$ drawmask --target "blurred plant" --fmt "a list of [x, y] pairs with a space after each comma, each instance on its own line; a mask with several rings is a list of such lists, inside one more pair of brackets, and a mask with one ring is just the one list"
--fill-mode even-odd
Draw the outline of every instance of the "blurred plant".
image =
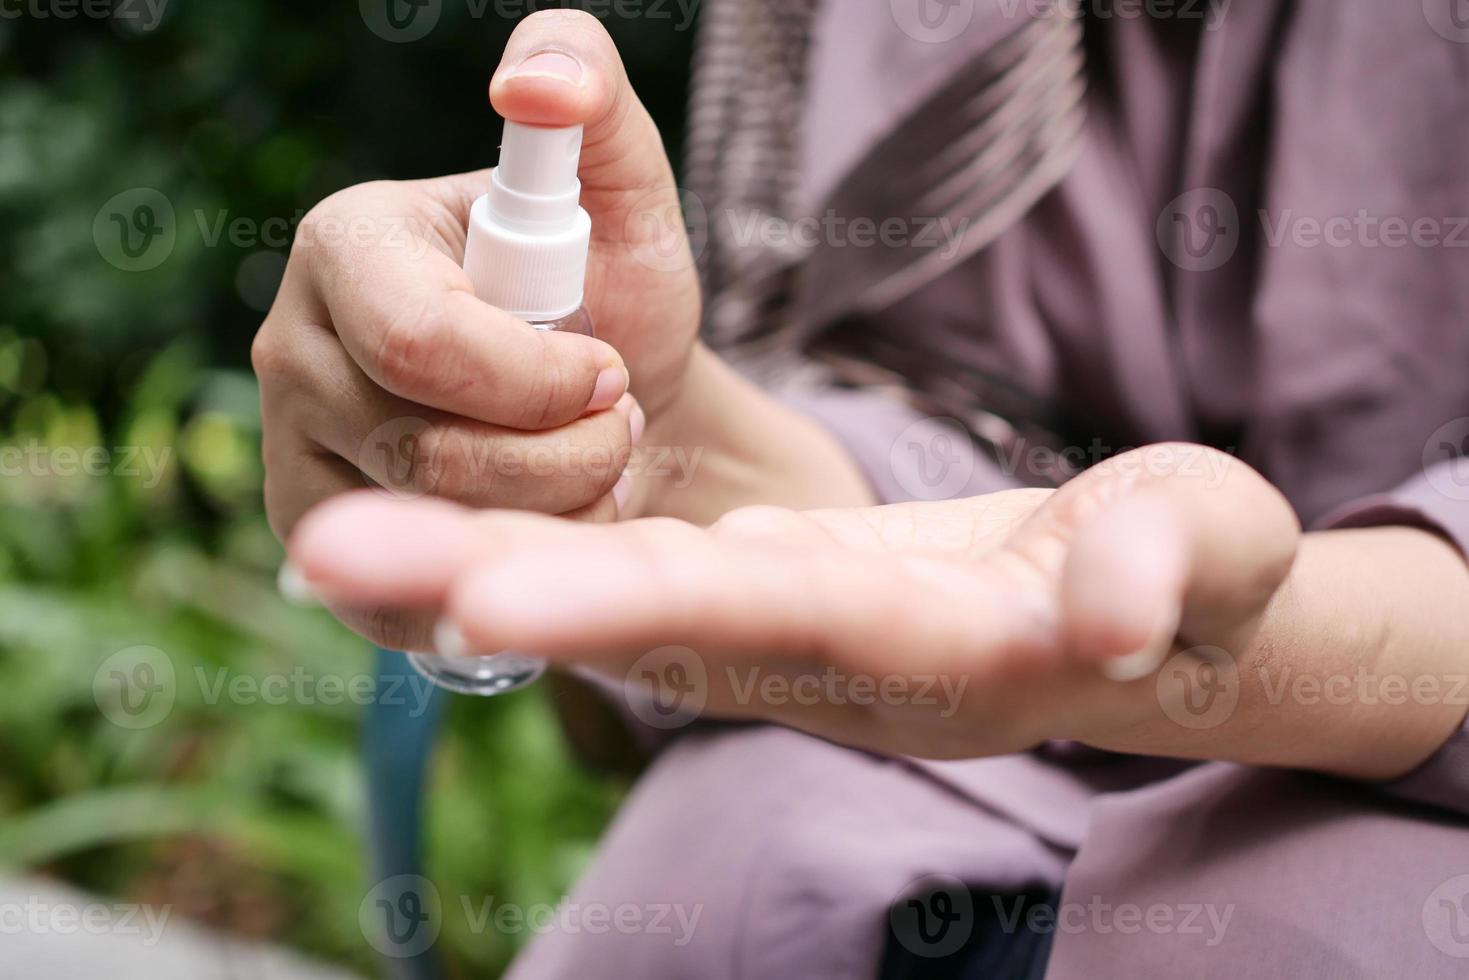
[[[43, 869], [96, 890], [174, 905], [180, 912], [240, 934], [278, 939], [369, 973], [379, 969], [356, 921], [366, 882], [359, 704], [300, 698], [282, 705], [211, 695], [218, 683], [291, 674], [350, 679], [370, 671], [369, 649], [322, 613], [288, 607], [272, 586], [280, 552], [261, 515], [258, 408], [246, 352], [276, 289], [294, 222], [317, 200], [350, 182], [470, 170], [492, 161], [497, 131], [483, 89], [511, 26], [483, 4], [445, 4], [437, 29], [413, 44], [393, 44], [366, 28], [357, 3], [271, 5], [242, 0], [166, 1], [161, 22], [142, 32], [125, 19], [44, 16], [45, 0], [0, 19], [0, 565], [0, 868]], [[580, 869], [624, 787], [578, 770], [541, 695], [455, 705], [439, 748], [431, 797], [431, 863], [442, 892], [524, 904], [556, 901]], [[666, 21], [607, 21], [676, 154], [689, 36]], [[174, 672], [176, 699], [156, 724], [135, 729], [110, 721], [93, 686], [108, 659], [133, 648], [154, 649]], [[469, 932], [451, 919], [439, 943], [461, 975], [493, 975], [511, 955], [514, 937]]]

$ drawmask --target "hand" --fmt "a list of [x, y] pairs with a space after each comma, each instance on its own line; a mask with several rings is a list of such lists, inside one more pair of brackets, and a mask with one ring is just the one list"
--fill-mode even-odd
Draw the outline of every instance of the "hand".
[[[670, 644], [693, 648], [707, 673], [707, 709], [715, 715], [768, 718], [849, 744], [892, 753], [961, 758], [1022, 750], [1051, 737], [1111, 744], [1148, 732], [1161, 713], [1151, 674], [1181, 645], [1248, 649], [1295, 556], [1300, 530], [1285, 500], [1254, 471], [1228, 456], [1197, 446], [1157, 446], [1116, 457], [1057, 491], [1018, 491], [947, 503], [797, 513], [768, 507], [734, 511], [706, 531], [672, 520], [637, 521], [610, 527], [579, 526], [522, 515], [475, 513], [439, 503], [400, 504], [360, 496], [332, 503], [307, 519], [291, 544], [292, 556], [317, 590], [336, 597], [406, 604], [444, 614], [454, 645], [473, 650], [517, 649], [593, 666], [619, 677], [646, 651]], [[915, 693], [922, 678], [935, 678], [954, 699], [882, 698], [867, 704], [833, 698], [770, 700], [749, 684], [752, 667], [760, 676], [864, 678]]]
[[[517, 508], [597, 520], [611, 520], [627, 485], [613, 490], [641, 430], [678, 399], [691, 361], [701, 309], [698, 288], [682, 225], [666, 218], [677, 213], [678, 195], [657, 129], [634, 94], [610, 39], [595, 17], [550, 10], [524, 19], [515, 32], [489, 90], [495, 109], [508, 119], [543, 125], [585, 124], [583, 199], [594, 228], [586, 296], [600, 339], [537, 331], [476, 299], [460, 266], [469, 205], [489, 187], [487, 171], [421, 181], [371, 183], [347, 189], [323, 201], [303, 220], [278, 297], [254, 344], [253, 359], [262, 389], [267, 510], [274, 530], [285, 540], [303, 513], [324, 499], [371, 482], [404, 497], [430, 493], [472, 507]], [[335, 609], [352, 626], [384, 645], [413, 649], [427, 644], [428, 621], [370, 605]]]

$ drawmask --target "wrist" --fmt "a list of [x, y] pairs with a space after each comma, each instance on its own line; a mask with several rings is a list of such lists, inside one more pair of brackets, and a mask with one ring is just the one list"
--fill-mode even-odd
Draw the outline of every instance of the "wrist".
[[869, 487], [844, 449], [818, 424], [784, 405], [742, 377], [702, 343], [695, 347], [678, 394], [648, 422], [642, 443], [629, 465], [636, 479], [631, 511], [634, 516], [670, 516], [706, 525], [733, 508], [753, 504], [770, 504], [796, 509], [870, 505], [876, 502]]

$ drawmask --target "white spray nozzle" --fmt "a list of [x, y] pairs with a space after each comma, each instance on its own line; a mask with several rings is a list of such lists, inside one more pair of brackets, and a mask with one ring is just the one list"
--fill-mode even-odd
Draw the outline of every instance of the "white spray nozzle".
[[492, 174], [490, 191], [472, 207], [464, 264], [480, 298], [531, 322], [548, 322], [574, 312], [581, 305], [590, 237], [590, 219], [579, 205], [580, 183], [577, 178], [583, 127], [537, 127], [506, 121], [499, 164]]
[[555, 197], [578, 189], [577, 176], [583, 131], [583, 126], [556, 128], [538, 127], [507, 121], [504, 126], [499, 167], [496, 172], [501, 186], [523, 194]]

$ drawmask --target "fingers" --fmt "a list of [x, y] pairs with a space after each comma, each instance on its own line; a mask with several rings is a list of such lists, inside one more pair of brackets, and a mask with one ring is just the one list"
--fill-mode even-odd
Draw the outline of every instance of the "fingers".
[[333, 456], [316, 451], [300, 440], [295, 433], [286, 432], [273, 435], [266, 440], [264, 448], [265, 475], [263, 493], [266, 510], [272, 531], [280, 541], [285, 542], [302, 517], [321, 500], [363, 488], [362, 476], [353, 466]]
[[585, 506], [609, 493], [624, 468], [643, 425], [641, 410], [627, 393], [613, 407], [547, 432], [527, 433], [413, 405], [376, 387], [330, 336], [321, 331], [300, 338], [296, 360], [310, 365], [311, 391], [299, 390], [269, 402], [272, 427], [297, 431], [313, 443], [357, 466], [367, 480], [406, 498], [431, 494], [471, 506], [534, 510], [545, 513], [561, 513]]
[[390, 500], [374, 490], [335, 495], [302, 520], [288, 539], [289, 572], [284, 576], [297, 599], [325, 602], [349, 628], [390, 649], [429, 651], [440, 608], [453, 581], [482, 559], [487, 549], [512, 540], [526, 547], [576, 526], [574, 522], [596, 523], [616, 520], [617, 508], [610, 496], [559, 519], [523, 515], [508, 528], [489, 521], [490, 515], [431, 498], [409, 502]]
[[[354, 361], [378, 386], [408, 401], [494, 424], [525, 430], [552, 428], [612, 405], [628, 388], [628, 371], [612, 346], [588, 337], [536, 329], [478, 300], [457, 260], [405, 231], [402, 235], [344, 234], [331, 240], [331, 245], [298, 249], [291, 260], [303, 264], [313, 290], [328, 312], [328, 324]], [[389, 225], [425, 208], [420, 195], [410, 194], [403, 186], [384, 182], [352, 188], [324, 200], [302, 222], [301, 238], [324, 237], [312, 229], [328, 223], [350, 227], [359, 222]], [[261, 332], [278, 343], [301, 325], [302, 312], [278, 303]]]
[[[312, 589], [336, 602], [361, 605], [390, 603], [421, 608], [440, 605], [471, 650], [516, 649], [568, 659], [605, 662], [673, 643], [715, 656], [827, 662], [851, 671], [881, 674], [973, 670], [976, 652], [999, 657], [1041, 649], [1049, 639], [1030, 600], [982, 566], [851, 552], [835, 545], [817, 528], [792, 528], [799, 516], [737, 518], [723, 531], [705, 531], [678, 521], [655, 520], [593, 526], [526, 514], [470, 511], [439, 501], [396, 502], [361, 494], [327, 503], [302, 522], [290, 544], [291, 558]], [[780, 532], [778, 538], [762, 537], [759, 527]]]
[[853, 552], [806, 537], [760, 538], [744, 526], [735, 534], [702, 531], [679, 522], [654, 520], [575, 530], [575, 534], [522, 544], [505, 539], [453, 584], [445, 610], [472, 649], [516, 648], [568, 659], [590, 661], [671, 644], [690, 647], [707, 656], [826, 663], [844, 670], [879, 675], [972, 669], [976, 653], [1018, 652], [1040, 635], [1023, 602], [998, 577], [944, 562]]

